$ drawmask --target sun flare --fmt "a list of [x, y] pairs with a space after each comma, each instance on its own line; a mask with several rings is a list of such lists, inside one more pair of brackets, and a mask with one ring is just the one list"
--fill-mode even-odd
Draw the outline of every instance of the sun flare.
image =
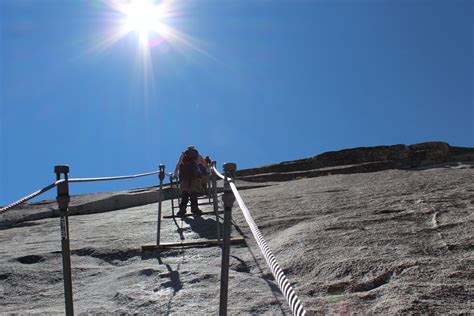
[[190, 54], [197, 52], [210, 58], [215, 59], [200, 46], [204, 43], [196, 39], [179, 29], [178, 26], [185, 27], [186, 8], [186, 2], [175, 0], [100, 0], [105, 4], [104, 19], [110, 27], [103, 32], [92, 46], [90, 52], [101, 52], [107, 50], [124, 38], [137, 39], [135, 66], [138, 74], [142, 74], [145, 85], [152, 87], [154, 71], [153, 62], [160, 63], [160, 58], [173, 53], [181, 55]]
[[208, 53], [201, 49], [197, 41], [188, 35], [176, 28], [177, 21], [184, 15], [184, 1], [170, 0], [103, 0], [114, 14], [109, 20], [114, 27], [114, 31], [107, 34], [96, 46], [100, 48], [106, 48], [111, 46], [123, 38], [134, 33], [139, 40], [139, 47], [143, 54], [149, 54], [150, 50], [164, 43], [170, 48], [176, 51], [182, 51], [189, 49], [208, 55]]
[[161, 35], [165, 28], [162, 21], [163, 17], [163, 8], [158, 5], [156, 5], [152, 2], [147, 0], [135, 0], [122, 6], [122, 11], [125, 17], [124, 22], [124, 27], [126, 32], [136, 32], [140, 34], [140, 36], [147, 36], [151, 33], [157, 33]]

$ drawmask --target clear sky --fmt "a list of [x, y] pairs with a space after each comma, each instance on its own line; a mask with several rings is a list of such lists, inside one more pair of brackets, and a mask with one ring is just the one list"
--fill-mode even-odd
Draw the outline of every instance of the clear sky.
[[[160, 25], [145, 38], [130, 21], [130, 12], [118, 10], [117, 1], [0, 0], [0, 163], [0, 204], [6, 204], [54, 181], [53, 165], [69, 163], [72, 177], [94, 177], [132, 174], [155, 170], [161, 162], [171, 171], [182, 149], [193, 143], [203, 155], [209, 155], [220, 163], [232, 161], [242, 168], [307, 157], [326, 151], [353, 147], [443, 140], [453, 145], [474, 147], [474, 1], [468, 0], [274, 0], [205, 0], [166, 2], [166, 12], [158, 17]], [[157, 184], [157, 177], [143, 180], [73, 185], [71, 194], [117, 190]]]

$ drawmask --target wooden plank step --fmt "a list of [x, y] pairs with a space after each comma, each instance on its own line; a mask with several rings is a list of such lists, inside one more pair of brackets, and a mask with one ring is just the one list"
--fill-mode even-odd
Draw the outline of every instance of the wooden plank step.
[[[198, 203], [198, 205], [213, 205], [213, 204], [211, 201], [210, 203], [208, 202], [206, 203]], [[172, 207], [175, 209], [179, 208], [179, 205], [177, 205]], [[189, 202], [187, 206], [190, 206]]]
[[[166, 219], [175, 218], [179, 218], [182, 216], [178, 216], [167, 215], [165, 216], [162, 217]], [[202, 212], [202, 215], [215, 215], [215, 212], [213, 211], [209, 211], [205, 212]], [[185, 214], [184, 217], [199, 216], [189, 212]], [[218, 214], [222, 214], [224, 213], [223, 211], [219, 211]]]
[[[207, 240], [189, 240], [171, 243], [160, 243], [160, 245], [154, 244], [150, 244], [142, 245], [142, 251], [147, 250], [159, 249], [164, 248], [184, 247], [195, 246], [216, 246], [222, 244], [222, 240], [212, 239]], [[240, 236], [238, 237], [234, 237], [230, 239], [231, 244], [237, 244], [245, 242], [245, 239]]]

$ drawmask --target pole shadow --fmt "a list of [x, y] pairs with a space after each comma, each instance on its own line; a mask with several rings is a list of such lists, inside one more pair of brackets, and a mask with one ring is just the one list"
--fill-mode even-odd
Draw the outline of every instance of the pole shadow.
[[181, 220], [181, 227], [178, 223], [176, 219], [176, 217], [173, 217], [174, 224], [175, 224], [177, 228], [176, 231], [178, 232], [180, 240], [183, 241], [185, 239], [184, 236], [184, 230], [183, 225]]

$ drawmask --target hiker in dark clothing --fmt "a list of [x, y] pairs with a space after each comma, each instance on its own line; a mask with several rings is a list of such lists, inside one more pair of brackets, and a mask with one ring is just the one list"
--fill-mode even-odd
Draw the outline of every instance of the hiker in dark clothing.
[[204, 160], [193, 146], [189, 146], [182, 154], [175, 169], [175, 175], [178, 175], [180, 180], [181, 196], [181, 202], [179, 208], [178, 216], [185, 216], [187, 206], [189, 199], [191, 202], [191, 213], [201, 216], [202, 212], [198, 207], [198, 197], [201, 191], [201, 180], [202, 176], [199, 167], [199, 160]]

